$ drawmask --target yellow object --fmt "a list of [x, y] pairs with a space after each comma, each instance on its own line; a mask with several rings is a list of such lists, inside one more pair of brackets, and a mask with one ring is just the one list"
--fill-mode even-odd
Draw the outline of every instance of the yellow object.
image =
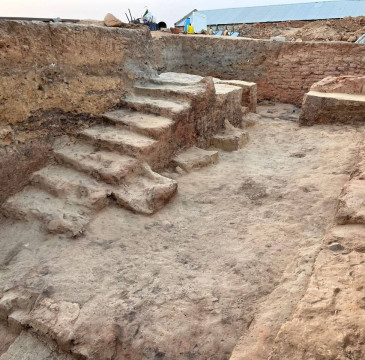
[[194, 26], [192, 25], [188, 25], [188, 31], [186, 31], [190, 34], [194, 34], [195, 33], [194, 28]]

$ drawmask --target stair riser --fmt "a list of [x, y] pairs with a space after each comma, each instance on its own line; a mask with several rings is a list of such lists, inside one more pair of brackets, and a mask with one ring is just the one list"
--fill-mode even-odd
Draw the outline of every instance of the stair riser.
[[80, 162], [74, 159], [65, 156], [62, 154], [55, 153], [55, 157], [58, 163], [75, 168], [75, 169], [86, 173], [92, 176], [98, 180], [101, 180], [109, 184], [117, 185], [121, 183], [126, 176], [134, 172], [138, 173], [139, 169], [136, 167], [134, 167], [119, 173], [120, 174], [109, 174], [102, 172], [97, 169], [85, 166]]
[[123, 124], [123, 122], [114, 120], [107, 117], [103, 117], [108, 124], [113, 125], [120, 129], [124, 129], [135, 132], [142, 135], [158, 140], [162, 137], [167, 135], [171, 133], [173, 124], [169, 127], [160, 130], [148, 129], [139, 128], [139, 127], [128, 124]]
[[170, 100], [172, 99], [177, 100], [182, 100], [190, 102], [189, 101], [199, 95], [168, 90], [162, 89], [151, 89], [140, 87], [135, 87], [134, 89], [135, 95], [138, 95], [152, 97], [164, 98]]
[[130, 109], [144, 113], [146, 113], [158, 115], [169, 118], [173, 120], [176, 120], [182, 117], [187, 116], [188, 116], [189, 110], [187, 109], [178, 113], [173, 111], [170, 109], [161, 108], [150, 104], [144, 104], [134, 103], [127, 101], [122, 100], [121, 103], [124, 106]]
[[171, 85], [186, 86], [190, 86], [198, 83], [200, 81], [192, 82], [188, 82], [170, 81], [166, 81], [158, 79], [149, 79], [148, 81], [153, 84], [162, 85]]

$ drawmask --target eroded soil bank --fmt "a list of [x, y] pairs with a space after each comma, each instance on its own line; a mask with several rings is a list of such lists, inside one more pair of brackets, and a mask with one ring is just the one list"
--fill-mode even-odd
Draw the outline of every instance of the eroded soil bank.
[[[244, 149], [231, 153], [222, 153], [218, 164], [178, 178], [179, 194], [160, 212], [150, 217], [137, 215], [120, 208], [108, 208], [98, 215], [82, 238], [74, 239], [43, 234], [37, 223], [27, 224], [3, 221], [0, 228], [0, 295], [13, 288], [30, 290], [45, 298], [77, 304], [80, 309], [72, 329], [75, 346], [83, 345], [92, 359], [103, 359], [112, 354], [117, 359], [229, 359], [235, 346], [244, 333], [235, 352], [243, 359], [264, 359], [268, 354], [273, 340], [283, 322], [288, 319], [304, 292], [326, 229], [332, 222], [337, 198], [356, 159], [356, 154], [363, 132], [362, 128], [335, 125], [300, 127], [295, 122], [264, 117], [249, 128], [250, 142]], [[107, 342], [101, 332], [109, 326], [114, 326], [117, 342]]]

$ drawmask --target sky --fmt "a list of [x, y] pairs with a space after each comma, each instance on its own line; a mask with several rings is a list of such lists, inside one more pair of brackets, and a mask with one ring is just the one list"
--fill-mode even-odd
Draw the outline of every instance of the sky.
[[[228, 0], [223, 1], [219, 0], [186, 0], [184, 1], [174, 0], [71, 0], [0, 0], [0, 16], [29, 17], [35, 17], [81, 19], [87, 19], [102, 20], [107, 13], [112, 13], [124, 22], [128, 22], [125, 15], [129, 8], [135, 18], [140, 17], [144, 12], [146, 8], [152, 13], [157, 21], [164, 21], [169, 26], [183, 17], [193, 9], [203, 10], [225, 8], [279, 4], [313, 2], [313, 0]], [[333, 1], [331, 0], [321, 0], [324, 1]]]

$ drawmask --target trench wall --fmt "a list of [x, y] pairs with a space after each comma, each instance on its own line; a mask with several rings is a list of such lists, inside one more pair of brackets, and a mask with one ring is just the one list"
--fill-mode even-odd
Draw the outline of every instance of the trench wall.
[[365, 46], [347, 43], [296, 43], [204, 36], [169, 35], [152, 37], [147, 28], [133, 29], [109, 28], [98, 26], [70, 24], [51, 24], [15, 21], [0, 21], [0, 190], [0, 203], [27, 183], [31, 173], [45, 165], [52, 157], [52, 143], [55, 136], [73, 133], [92, 124], [106, 110], [117, 106], [121, 98], [131, 87], [135, 80], [155, 74], [156, 70], [184, 72], [227, 79], [238, 79], [257, 82], [259, 98], [269, 98], [299, 104], [311, 85], [326, 76], [352, 75], [363, 74], [365, 59]]
[[31, 173], [45, 165], [51, 158], [51, 148], [54, 137], [58, 135], [69, 134], [88, 126], [106, 110], [115, 107], [136, 79], [154, 74], [151, 37], [149, 30], [145, 27], [138, 29], [127, 29], [68, 24], [54, 24], [14, 21], [0, 21], [0, 199], [0, 203], [27, 183]]
[[301, 104], [304, 95], [309, 89], [311, 85], [327, 76], [354, 75], [364, 74], [365, 64], [365, 45], [340, 42], [323, 43], [317, 42], [276, 42], [264, 40], [208, 36], [171, 35], [167, 36], [154, 37], [153, 42], [157, 64], [160, 71], [174, 71], [185, 72], [207, 76], [213, 76], [224, 79], [236, 79], [257, 82], [259, 99], [268, 98], [296, 104]]

